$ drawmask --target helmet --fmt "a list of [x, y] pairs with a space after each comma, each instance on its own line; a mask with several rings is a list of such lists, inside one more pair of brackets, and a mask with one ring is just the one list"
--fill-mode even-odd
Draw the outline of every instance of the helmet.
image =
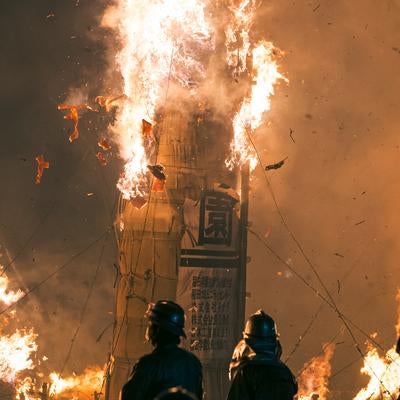
[[243, 334], [244, 339], [274, 340], [275, 341], [279, 335], [278, 336], [276, 325], [274, 320], [267, 314], [261, 309], [257, 311], [257, 312], [250, 316], [246, 323], [245, 328]]
[[197, 397], [193, 394], [180, 386], [178, 387], [171, 388], [159, 394], [154, 400], [197, 400]]
[[186, 337], [184, 330], [185, 317], [184, 310], [177, 304], [171, 301], [162, 300], [155, 303], [150, 303], [147, 310], [146, 315], [151, 322], [155, 324], [169, 332], [178, 336]]

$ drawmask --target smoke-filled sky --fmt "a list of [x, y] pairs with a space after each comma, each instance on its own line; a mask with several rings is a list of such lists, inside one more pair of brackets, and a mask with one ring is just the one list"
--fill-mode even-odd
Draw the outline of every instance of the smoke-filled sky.
[[[281, 70], [291, 82], [278, 86], [266, 122], [256, 135], [256, 142], [265, 165], [289, 157], [281, 169], [268, 173], [280, 208], [288, 224], [312, 261], [343, 312], [367, 332], [378, 332], [378, 340], [388, 349], [395, 341], [396, 302], [395, 298], [399, 274], [397, 233], [400, 228], [397, 206], [400, 192], [397, 188], [399, 171], [398, 106], [400, 54], [400, 0], [323, 0], [307, 1], [281, 0], [262, 2], [253, 34], [273, 41], [285, 54], [281, 60]], [[94, 96], [107, 88], [107, 49], [113, 41], [110, 34], [100, 29], [100, 18], [106, 6], [105, 1], [74, 0], [4, 1], [1, 13], [1, 55], [0, 59], [2, 139], [0, 149], [2, 196], [0, 212], [0, 241], [11, 257], [19, 256], [8, 272], [16, 286], [31, 287], [98, 238], [111, 225], [113, 207], [117, 195], [114, 185], [122, 164], [115, 159], [106, 167], [101, 167], [95, 157], [96, 143], [106, 126], [106, 117], [83, 118], [80, 124], [81, 139], [71, 144], [67, 141], [70, 122], [64, 121], [56, 105], [72, 95]], [[40, 335], [39, 343], [51, 368], [60, 369], [65, 357], [98, 263], [102, 246], [106, 244], [101, 267], [82, 327], [66, 370], [81, 370], [85, 365], [105, 362], [111, 329], [97, 342], [98, 335], [112, 322], [115, 245], [112, 231], [106, 241], [102, 240], [44, 285], [16, 309], [27, 326], [35, 326]], [[276, 317], [287, 355], [322, 303], [308, 288], [273, 258], [253, 235], [249, 234], [248, 313], [262, 306]], [[265, 238], [268, 244], [317, 288], [322, 289], [280, 220], [259, 168], [251, 184], [251, 228]], [[289, 362], [295, 372], [337, 334], [342, 325], [335, 314], [324, 305], [311, 329]], [[360, 361], [332, 380], [330, 389], [343, 391], [344, 398], [350, 398], [365, 382], [359, 375]], [[348, 333], [338, 335], [333, 373], [359, 356]], [[40, 185], [35, 185], [35, 157], [42, 152], [51, 164]], [[2, 264], [7, 264], [7, 255], [3, 248]], [[363, 345], [364, 338], [357, 334], [357, 340]]]

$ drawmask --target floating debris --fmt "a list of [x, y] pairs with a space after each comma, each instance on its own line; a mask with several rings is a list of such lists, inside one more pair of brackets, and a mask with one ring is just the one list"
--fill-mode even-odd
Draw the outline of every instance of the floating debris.
[[152, 133], [152, 129], [153, 125], [149, 122], [143, 119], [142, 120], [142, 132], [143, 136], [150, 136]]
[[290, 127], [290, 131], [289, 135], [291, 139], [293, 142], [294, 143], [296, 143], [293, 137], [294, 129], [293, 131]]
[[107, 140], [107, 139], [104, 138], [102, 139], [98, 142], [98, 146], [103, 150], [105, 151], [109, 151], [111, 148], [111, 146]]
[[268, 165], [265, 168], [266, 171], [272, 170], [276, 170], [282, 167], [287, 159], [289, 157], [286, 157], [286, 158], [276, 163]]
[[84, 109], [92, 111], [96, 111], [95, 110], [86, 104], [78, 105], [71, 105], [62, 104], [58, 105], [58, 110], [63, 111], [67, 111], [67, 115], [64, 115], [64, 119], [73, 121], [73, 130], [69, 137], [69, 141], [72, 143], [75, 140], [79, 138], [79, 134], [78, 127], [79, 117], [78, 110]]
[[341, 258], [345, 258], [343, 257], [345, 256], [337, 252], [335, 252], [334, 255]]
[[126, 97], [124, 94], [123, 95], [113, 96], [96, 96], [95, 101], [100, 107], [104, 108], [108, 112], [114, 107], [118, 105], [114, 103], [118, 100]]
[[102, 152], [98, 152], [96, 155], [96, 157], [99, 161], [102, 166], [106, 166], [107, 165], [107, 161], [104, 154]]
[[49, 169], [50, 163], [47, 161], [45, 159], [43, 155], [40, 155], [36, 157], [37, 164], [37, 172], [35, 182], [36, 184], [40, 184], [43, 175], [44, 169]]
[[166, 171], [165, 167], [161, 164], [158, 164], [154, 165], [148, 165], [147, 167], [150, 171], [154, 177], [161, 181], [165, 181], [167, 178], [165, 171]]

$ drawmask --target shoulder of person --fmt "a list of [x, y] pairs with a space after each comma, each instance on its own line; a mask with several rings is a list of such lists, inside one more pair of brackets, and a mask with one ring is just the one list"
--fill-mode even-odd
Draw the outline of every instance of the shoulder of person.
[[187, 359], [191, 359], [195, 362], [197, 362], [200, 366], [201, 364], [201, 363], [197, 356], [193, 353], [189, 351], [182, 347], [177, 347], [178, 350], [182, 356], [189, 358]]
[[139, 371], [140, 371], [147, 368], [147, 366], [151, 365], [154, 361], [154, 356], [151, 352], [150, 354], [147, 354], [139, 358], [135, 364], [133, 366], [132, 370], [131, 375], [133, 375]]

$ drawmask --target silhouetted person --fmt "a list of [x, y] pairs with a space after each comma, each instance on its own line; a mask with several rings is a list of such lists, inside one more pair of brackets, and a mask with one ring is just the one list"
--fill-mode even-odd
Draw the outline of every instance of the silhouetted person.
[[146, 333], [146, 337], [155, 348], [153, 352], [140, 358], [133, 368], [130, 379], [122, 388], [121, 400], [152, 400], [160, 393], [171, 388], [179, 386], [196, 395], [201, 400], [203, 395], [202, 382], [202, 368], [200, 362], [195, 355], [179, 347], [181, 337], [186, 337], [184, 330], [185, 315], [183, 309], [177, 304], [171, 301], [160, 301], [155, 304], [150, 304], [147, 313], [149, 323]]
[[243, 334], [243, 338], [236, 347], [233, 354], [229, 373], [231, 382], [231, 386], [227, 400], [292, 400], [297, 392], [297, 383], [291, 371], [280, 359], [282, 349], [278, 337], [276, 326], [274, 320], [260, 309], [247, 320]]
[[154, 400], [198, 400], [196, 396], [192, 393], [189, 392], [185, 389], [181, 387], [176, 387], [169, 389], [159, 394]]

